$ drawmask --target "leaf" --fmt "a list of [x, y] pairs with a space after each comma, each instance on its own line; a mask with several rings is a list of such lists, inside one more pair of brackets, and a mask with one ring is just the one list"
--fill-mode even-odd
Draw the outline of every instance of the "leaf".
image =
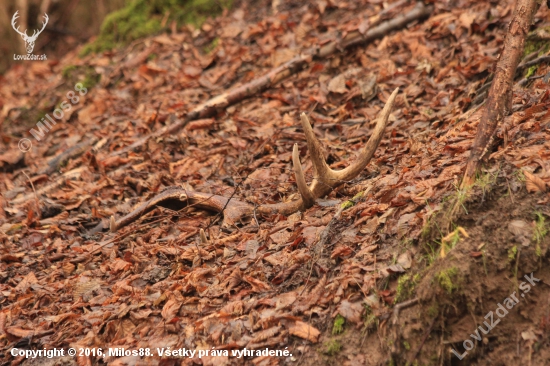
[[324, 226], [319, 227], [315, 226], [308, 226], [303, 229], [302, 234], [304, 240], [307, 245], [312, 245], [319, 237], [324, 228]]
[[250, 341], [250, 343], [257, 343], [262, 342], [266, 340], [275, 336], [281, 330], [281, 326], [274, 326], [276, 327], [269, 328], [259, 332], [255, 333], [253, 338]]
[[101, 284], [101, 281], [97, 280], [92, 280], [90, 281], [76, 284], [73, 294], [75, 298], [75, 299], [89, 292], [99, 289]]
[[404, 214], [400, 217], [398, 221], [397, 226], [398, 233], [400, 237], [404, 236], [407, 232], [411, 225], [415, 223], [416, 215], [417, 217], [416, 213], [411, 213], [407, 214]]
[[514, 235], [516, 240], [526, 246], [530, 245], [530, 238], [532, 237], [532, 233], [533, 229], [526, 221], [522, 220], [512, 220], [508, 225], [508, 230]]
[[351, 303], [347, 300], [343, 300], [338, 308], [338, 313], [349, 321], [357, 324], [361, 323], [361, 316], [363, 309], [362, 302]]
[[34, 331], [32, 330], [28, 330], [17, 327], [13, 326], [15, 327], [9, 327], [5, 328], [5, 331], [10, 334], [19, 337], [25, 337], [34, 334]]
[[522, 220], [511, 220], [508, 226], [509, 231], [517, 237], [529, 237], [532, 235], [531, 232], [532, 231], [529, 225], [526, 221]]
[[242, 275], [240, 270], [237, 266], [232, 272], [229, 276], [227, 280], [227, 289], [229, 290], [235, 288], [242, 280]]
[[412, 259], [409, 251], [407, 251], [403, 253], [398, 257], [397, 262], [399, 264], [405, 269], [407, 269], [411, 268]]
[[117, 258], [110, 266], [112, 271], [115, 273], [123, 271], [125, 271], [131, 267], [133, 265], [132, 264], [123, 260], [119, 258]]
[[535, 333], [534, 333], [532, 329], [530, 329], [527, 331], [521, 332], [521, 335], [524, 340], [528, 340], [537, 341], [538, 339], [538, 338]]
[[63, 272], [66, 277], [70, 276], [71, 274], [75, 269], [76, 268], [75, 265], [69, 262], [64, 262], [62, 266], [62, 268]]
[[44, 335], [51, 334], [55, 331], [52, 330], [36, 329], [29, 330], [21, 328], [16, 326], [15, 326], [5, 328], [6, 332], [17, 337], [26, 337], [30, 336], [35, 337], [40, 337]]
[[361, 72], [362, 72], [362, 68], [353, 68], [342, 73], [331, 79], [328, 85], [328, 89], [330, 92], [343, 94], [347, 92], [346, 83], [346, 79], [350, 78], [356, 75]]
[[58, 315], [54, 315], [45, 317], [46, 320], [55, 323], [59, 323], [64, 321], [68, 319], [72, 319], [80, 317], [80, 315], [75, 313], [69, 312], [70, 313], [66, 313]]
[[401, 265], [399, 264], [393, 264], [395, 265], [390, 265], [385, 269], [390, 273], [404, 273], [405, 271]]
[[340, 74], [332, 79], [331, 80], [328, 85], [328, 89], [330, 92], [337, 93], [345, 93], [347, 90], [345, 82], [345, 76], [344, 74]]
[[193, 131], [191, 130], [210, 129], [215, 125], [215, 120], [213, 119], [202, 119], [194, 121], [193, 121], [189, 123], [186, 127], [186, 130]]
[[15, 290], [21, 292], [25, 292], [32, 284], [36, 284], [38, 281], [36, 277], [33, 272], [30, 272], [23, 278], [15, 288]]
[[300, 321], [296, 321], [289, 329], [289, 333], [296, 336], [310, 341], [313, 343], [317, 343], [320, 332], [319, 330], [312, 326], [307, 323]]
[[546, 183], [539, 177], [528, 172], [524, 170], [523, 170], [526, 180], [526, 187], [529, 193], [530, 192], [542, 192], [546, 191]]
[[354, 252], [353, 251], [349, 246], [343, 245], [345, 246], [340, 246], [334, 250], [331, 254], [331, 259], [334, 259], [340, 257], [345, 257], [350, 255]]
[[163, 308], [161, 314], [164, 319], [168, 321], [172, 320], [177, 314], [181, 306], [181, 303], [175, 300], [171, 299], [166, 302], [166, 303]]
[[130, 318], [135, 321], [137, 321], [145, 319], [152, 313], [152, 310], [148, 309], [141, 309], [139, 310], [130, 312]]
[[245, 276], [244, 275], [243, 280], [252, 286], [252, 291], [256, 292], [260, 292], [269, 290], [271, 289], [269, 285], [261, 281], [250, 276]]
[[4, 254], [1, 256], [0, 257], [0, 262], [10, 263], [11, 262], [20, 262], [24, 256], [24, 253], [19, 253], [15, 255], [9, 254]]

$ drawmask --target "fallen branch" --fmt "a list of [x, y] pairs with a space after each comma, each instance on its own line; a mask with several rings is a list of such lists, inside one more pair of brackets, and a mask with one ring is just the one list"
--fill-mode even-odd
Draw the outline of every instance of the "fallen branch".
[[420, 344], [411, 359], [409, 364], [412, 364], [417, 358], [420, 352], [428, 337], [431, 333], [436, 320], [434, 317], [431, 322], [423, 336], [423, 337]]
[[200, 105], [187, 114], [184, 120], [179, 120], [173, 125], [166, 126], [162, 129], [140, 139], [127, 147], [112, 154], [114, 156], [123, 154], [133, 150], [145, 144], [149, 139], [157, 137], [167, 133], [172, 133], [184, 127], [193, 120], [211, 117], [230, 106], [235, 104], [267, 89], [301, 70], [314, 59], [322, 59], [334, 53], [340, 49], [347, 49], [362, 43], [371, 41], [382, 37], [394, 30], [402, 28], [411, 22], [428, 16], [433, 8], [425, 6], [422, 2], [418, 2], [416, 6], [408, 13], [397, 17], [369, 30], [364, 35], [357, 31], [350, 32], [340, 41], [329, 42], [322, 47], [315, 47], [308, 50], [267, 73], [267, 74], [241, 86], [215, 97]]
[[97, 142], [97, 138], [91, 138], [93, 139], [86, 140], [71, 147], [59, 155], [49, 161], [47, 166], [38, 173], [41, 174], [45, 174], [49, 175], [55, 172], [59, 166], [64, 165], [69, 159], [77, 157], [81, 155], [87, 151], [89, 147]]
[[398, 326], [398, 322], [400, 311], [415, 305], [420, 302], [418, 298], [414, 298], [398, 304], [393, 307], [393, 311], [391, 315], [392, 319], [391, 321], [393, 332], [393, 337], [394, 343], [391, 348], [391, 352], [396, 358], [400, 355], [402, 351], [401, 349], [400, 332], [401, 327]]
[[59, 177], [53, 182], [39, 189], [34, 193], [30, 193], [15, 199], [9, 202], [13, 205], [21, 204], [34, 197], [43, 194], [47, 193], [58, 187], [62, 185], [66, 180], [79, 178], [83, 172], [87, 171], [87, 167], [79, 167], [65, 173]]
[[537, 0], [518, 0], [504, 43], [504, 48], [497, 64], [494, 79], [489, 91], [488, 96], [472, 147], [470, 155], [462, 182], [461, 189], [473, 185], [480, 162], [490, 149], [496, 128], [499, 123], [511, 110], [513, 82], [517, 67], [523, 52], [525, 41], [537, 7]]
[[418, 298], [414, 298], [395, 305], [393, 309], [393, 319], [392, 324], [396, 326], [398, 319], [400, 311], [404, 309], [412, 306], [417, 304], [420, 300]]
[[517, 82], [517, 85], [521, 87], [525, 87], [529, 82], [534, 80], [543, 78], [547, 75], [535, 75], [537, 76], [533, 76], [527, 77]]

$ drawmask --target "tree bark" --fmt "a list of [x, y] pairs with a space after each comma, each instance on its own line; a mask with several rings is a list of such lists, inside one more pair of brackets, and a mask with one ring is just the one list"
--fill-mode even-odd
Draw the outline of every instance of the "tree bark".
[[517, 0], [516, 7], [504, 43], [504, 47], [496, 66], [495, 76], [489, 91], [488, 96], [476, 134], [462, 182], [461, 188], [471, 186], [475, 180], [475, 176], [479, 168], [479, 164], [491, 147], [492, 140], [497, 126], [511, 110], [514, 75], [524, 50], [525, 40], [538, 7], [537, 0]]

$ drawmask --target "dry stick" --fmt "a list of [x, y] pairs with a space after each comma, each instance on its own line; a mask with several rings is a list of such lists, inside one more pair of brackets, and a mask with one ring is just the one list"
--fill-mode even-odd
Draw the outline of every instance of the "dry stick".
[[541, 63], [550, 62], [550, 56], [541, 56], [537, 58], [526, 62], [521, 63], [517, 68], [516, 77], [520, 75], [517, 74], [521, 74], [522, 71], [532, 66], [533, 66], [537, 65]]
[[[61, 176], [57, 178], [54, 182], [35, 191], [34, 195], [44, 194], [58, 187], [63, 184], [67, 180], [73, 178], [77, 178], [81, 176], [82, 171], [86, 170], [88, 168], [84, 166], [85, 167], [80, 167], [72, 170], [65, 173]], [[10, 201], [11, 205], [15, 205], [23, 203], [33, 197], [33, 193], [29, 193], [19, 198]]]
[[23, 171], [23, 173], [27, 178], [29, 182], [34, 193], [35, 198], [37, 207], [38, 210], [39, 208], [39, 200], [38, 196], [34, 187], [34, 185], [32, 181], [27, 174]]
[[402, 310], [415, 305], [419, 302], [419, 298], [414, 298], [395, 305], [393, 309], [392, 318], [393, 334], [395, 342], [396, 342], [393, 347], [394, 353], [397, 348], [396, 345], [398, 343], [399, 333], [399, 328], [397, 325], [398, 320], [401, 309]]
[[424, 335], [420, 344], [412, 358], [410, 362], [411, 363], [415, 361], [413, 360], [416, 360], [424, 344], [432, 330], [435, 323], [435, 317], [431, 322], [427, 330]]
[[418, 298], [414, 298], [395, 305], [393, 309], [393, 319], [392, 324], [396, 326], [399, 315], [400, 311], [404, 309], [412, 306], [417, 304], [420, 300]]
[[488, 98], [479, 124], [461, 185], [461, 189], [473, 185], [481, 159], [485, 156], [491, 145], [497, 125], [511, 110], [513, 82], [516, 70], [523, 52], [525, 40], [537, 8], [537, 0], [518, 0], [504, 43], [504, 47], [497, 65], [494, 79], [488, 94]]
[[98, 141], [95, 137], [77, 144], [69, 148], [65, 151], [48, 162], [46, 167], [39, 172], [39, 174], [45, 174], [49, 175], [55, 172], [58, 167], [66, 163], [69, 159], [77, 157], [89, 150], [87, 149]]
[[348, 33], [341, 42], [333, 41], [321, 47], [315, 47], [308, 50], [301, 55], [297, 56], [259, 78], [211, 99], [205, 103], [195, 108], [182, 120], [178, 120], [172, 114], [171, 119], [176, 122], [168, 125], [157, 131], [112, 154], [114, 156], [126, 153], [135, 149], [146, 143], [149, 139], [179, 130], [194, 120], [211, 117], [226, 108], [265, 90], [301, 70], [313, 59], [319, 59], [324, 58], [334, 53], [339, 49], [344, 49], [379, 38], [394, 30], [402, 28], [411, 22], [429, 16], [433, 8], [420, 2], [408, 13], [397, 17], [369, 30], [365, 34], [355, 31]]
[[534, 76], [531, 76], [523, 79], [518, 82], [517, 83], [518, 86], [522, 87], [526, 86], [529, 82], [534, 80], [543, 78], [547, 75], [538, 75]]

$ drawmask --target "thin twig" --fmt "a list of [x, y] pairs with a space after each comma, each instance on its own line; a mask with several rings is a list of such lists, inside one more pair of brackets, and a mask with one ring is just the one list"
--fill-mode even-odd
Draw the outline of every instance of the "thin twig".
[[35, 199], [38, 206], [39, 204], [39, 199], [34, 186], [32, 181], [29, 176], [24, 172], [26, 171], [22, 171], [22, 172], [27, 178], [28, 179], [34, 193]]
[[[231, 200], [235, 195], [237, 191], [242, 184], [247, 179], [249, 174], [247, 174], [246, 178], [241, 180], [235, 187], [232, 193], [221, 210], [217, 213], [215, 217], [207, 227], [208, 230], [213, 224], [217, 222], [223, 213], [224, 211], [228, 206]], [[255, 207], [254, 209], [254, 215], [255, 213]]]
[[527, 85], [530, 81], [543, 78], [547, 75], [534, 75], [536, 76], [531, 76], [523, 79], [518, 82], [517, 85], [523, 87]]
[[526, 62], [521, 63], [517, 68], [516, 73], [516, 77], [517, 77], [526, 69], [533, 66], [537, 65], [541, 63], [550, 62], [550, 56], [544, 55], [546, 56], [541, 56], [533, 60]]
[[431, 332], [433, 327], [435, 323], [435, 319], [437, 318], [433, 318], [427, 330], [424, 335], [422, 340], [413, 357], [410, 361], [411, 364], [418, 356], [427, 338]]

